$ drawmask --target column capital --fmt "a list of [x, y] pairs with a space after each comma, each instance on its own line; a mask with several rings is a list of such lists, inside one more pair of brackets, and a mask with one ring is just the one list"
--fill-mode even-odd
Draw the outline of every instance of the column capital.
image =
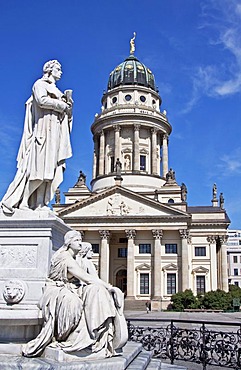
[[99, 230], [99, 232], [101, 239], [109, 239], [110, 237], [110, 231], [108, 230]]
[[151, 129], [151, 133], [154, 134], [155, 134], [159, 131], [156, 127], [152, 127]]
[[141, 126], [140, 124], [134, 124], [134, 129], [135, 131], [139, 131]]
[[216, 237], [216, 241], [217, 239], [219, 241], [221, 245], [226, 243], [228, 239], [228, 235], [220, 235]]
[[121, 128], [119, 124], [115, 124], [114, 126], [113, 124], [113, 128], [115, 132], [120, 132]]
[[185, 229], [179, 229], [180, 238], [183, 239], [187, 239], [187, 242], [190, 243], [191, 243], [191, 238], [189, 230]]
[[125, 230], [126, 236], [128, 239], [134, 239], [136, 235], [136, 230], [132, 229], [127, 229]]
[[153, 228], [152, 233], [154, 239], [160, 239], [158, 240], [162, 239], [163, 235], [163, 230], [159, 229], [160, 230], [156, 229], [154, 229]]
[[163, 133], [163, 139], [168, 140], [169, 136], [169, 135], [165, 133], [164, 135]]
[[211, 236], [207, 236], [207, 240], [209, 244], [216, 244], [217, 237], [214, 235], [209, 235]]

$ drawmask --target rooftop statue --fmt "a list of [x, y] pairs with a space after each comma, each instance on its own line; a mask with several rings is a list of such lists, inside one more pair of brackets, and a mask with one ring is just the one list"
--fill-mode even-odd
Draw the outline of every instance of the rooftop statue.
[[32, 90], [32, 96], [26, 101], [26, 111], [23, 134], [17, 158], [17, 171], [14, 179], [3, 198], [1, 204], [4, 213], [10, 214], [14, 213], [15, 208], [24, 209], [34, 209], [45, 207], [53, 197], [56, 190], [63, 179], [63, 173], [65, 166], [65, 160], [72, 156], [70, 140], [70, 134], [72, 126], [72, 90], [66, 90], [64, 94], [57, 88], [55, 83], [61, 78], [62, 72], [60, 63], [56, 60], [50, 60], [43, 65], [43, 77], [37, 80], [34, 84]]
[[23, 356], [32, 357], [40, 355], [47, 345], [54, 347], [69, 353], [84, 350], [85, 355], [93, 355], [97, 358], [110, 357], [115, 355], [115, 350], [123, 347], [126, 343], [128, 338], [127, 325], [123, 314], [124, 300], [124, 295], [118, 288], [114, 287], [100, 279], [97, 274], [95, 267], [91, 259], [93, 254], [91, 244], [82, 242], [81, 235], [78, 231], [70, 231], [66, 233], [64, 245], [53, 255], [51, 262], [49, 274], [41, 303], [44, 322], [41, 332], [37, 337], [25, 345], [23, 349]]
[[130, 54], [134, 54], [135, 50], [135, 44], [136, 32], [134, 32], [133, 37], [130, 41]]

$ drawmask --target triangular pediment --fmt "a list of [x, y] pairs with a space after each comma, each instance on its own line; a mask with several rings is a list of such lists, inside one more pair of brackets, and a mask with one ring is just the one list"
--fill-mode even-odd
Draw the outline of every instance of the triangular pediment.
[[177, 265], [176, 265], [172, 263], [169, 264], [163, 267], [163, 270], [166, 271], [174, 271], [175, 270], [176, 272], [177, 268]]
[[149, 271], [150, 270], [150, 266], [148, 264], [144, 263], [136, 267], [136, 271], [144, 271], [142, 270]]
[[200, 266], [196, 267], [196, 268], [192, 270], [192, 273], [207, 273], [210, 271], [208, 269], [202, 266]]
[[70, 217], [70, 218], [81, 217], [105, 217], [109, 218], [122, 217], [128, 218], [129, 217], [156, 217], [187, 218], [191, 217], [187, 213], [173, 208], [169, 205], [160, 203], [143, 195], [141, 195], [119, 186], [115, 186], [106, 190], [96, 194], [92, 194], [88, 198], [71, 205], [68, 205], [60, 210], [58, 214], [61, 218]]

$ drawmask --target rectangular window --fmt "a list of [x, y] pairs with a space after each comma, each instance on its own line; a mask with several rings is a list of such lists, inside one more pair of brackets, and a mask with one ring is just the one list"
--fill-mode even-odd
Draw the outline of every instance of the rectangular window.
[[239, 282], [235, 281], [234, 284], [234, 285], [239, 286]]
[[176, 292], [176, 274], [174, 273], [168, 273], [167, 276], [167, 294], [175, 294]]
[[195, 247], [195, 256], [206, 256], [206, 247]]
[[115, 166], [114, 161], [114, 157], [113, 155], [110, 159], [111, 161], [111, 172], [114, 172], [114, 164]]
[[151, 253], [151, 244], [139, 244], [139, 251], [140, 255], [142, 253]]
[[241, 245], [241, 240], [239, 240], [239, 245]]
[[92, 244], [92, 248], [93, 252], [99, 254], [99, 244]]
[[149, 294], [149, 274], [147, 273], [141, 273], [140, 276], [140, 294]]
[[177, 254], [177, 244], [165, 244], [165, 253], [176, 254]]
[[196, 278], [196, 287], [197, 293], [205, 293], [205, 275], [197, 275]]
[[236, 268], [234, 268], [234, 276], [238, 276], [238, 269]]
[[146, 169], [146, 156], [142, 155], [140, 155], [140, 170], [141, 170], [145, 171]]
[[233, 263], [237, 263], [238, 261], [238, 256], [233, 256]]
[[122, 258], [126, 258], [127, 256], [127, 248], [118, 248], [118, 257]]

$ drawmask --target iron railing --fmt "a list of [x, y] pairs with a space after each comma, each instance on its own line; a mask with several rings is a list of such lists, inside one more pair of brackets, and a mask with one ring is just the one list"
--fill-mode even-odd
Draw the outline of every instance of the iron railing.
[[[129, 335], [129, 340], [142, 343], [145, 350], [152, 351], [154, 357], [170, 360], [171, 364], [178, 360], [194, 362], [202, 365], [203, 370], [206, 370], [208, 365], [215, 365], [221, 367], [228, 367], [234, 369], [241, 369], [241, 324], [234, 322], [198, 321], [175, 319], [177, 320], [159, 319], [133, 319], [127, 320]], [[214, 326], [222, 327], [222, 330], [215, 330]], [[137, 326], [136, 323], [141, 324], [144, 326]], [[165, 325], [160, 324], [165, 322]]]

